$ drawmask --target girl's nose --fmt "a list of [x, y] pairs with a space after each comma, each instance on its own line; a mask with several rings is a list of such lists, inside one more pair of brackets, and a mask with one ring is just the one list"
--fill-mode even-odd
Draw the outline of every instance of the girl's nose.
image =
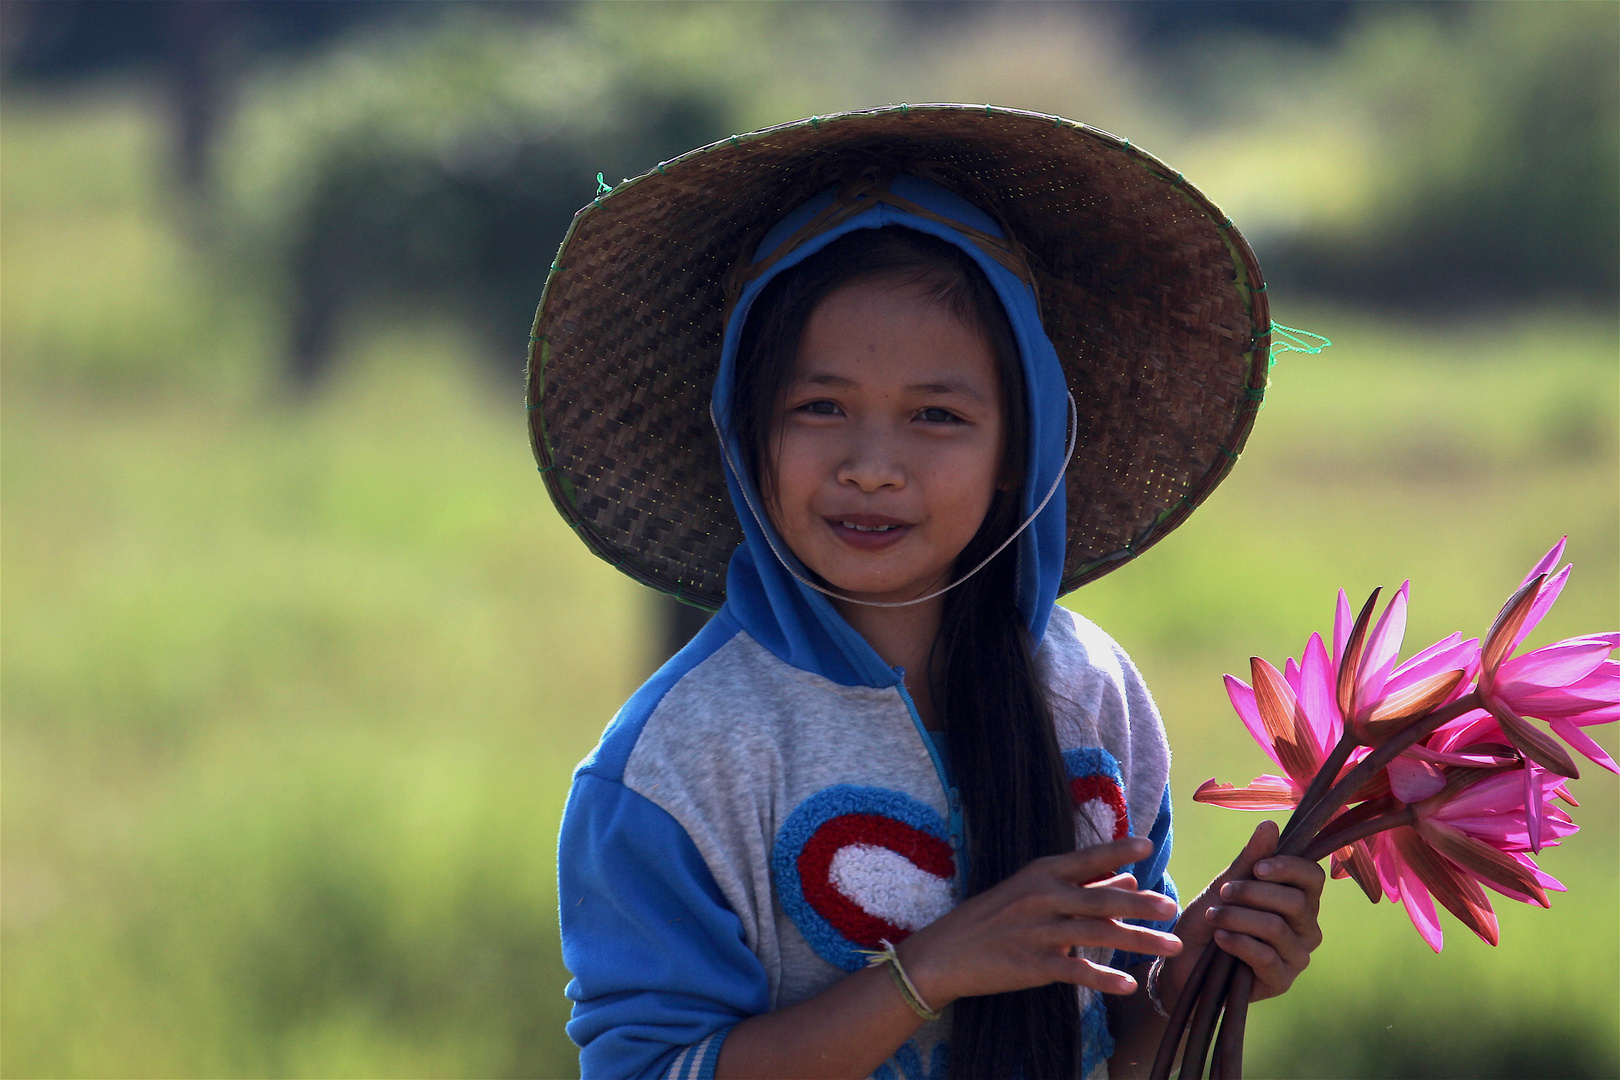
[[837, 479], [840, 485], [853, 485], [865, 493], [874, 493], [885, 488], [897, 488], [905, 485], [905, 470], [892, 440], [877, 432], [861, 432], [853, 438], [837, 470]]

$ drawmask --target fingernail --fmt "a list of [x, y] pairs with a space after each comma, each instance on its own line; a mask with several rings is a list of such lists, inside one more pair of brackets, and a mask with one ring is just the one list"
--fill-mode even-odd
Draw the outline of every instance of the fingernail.
[[1222, 899], [1231, 899], [1234, 891], [1234, 887], [1232, 883], [1226, 883], [1220, 889], [1219, 894]]
[[1255, 872], [1257, 876], [1267, 877], [1271, 876], [1274, 870], [1274, 865], [1268, 861], [1261, 861], [1255, 865]]

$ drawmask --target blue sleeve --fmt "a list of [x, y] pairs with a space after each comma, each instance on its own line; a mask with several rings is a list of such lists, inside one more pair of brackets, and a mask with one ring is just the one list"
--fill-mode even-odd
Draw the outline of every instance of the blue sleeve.
[[[1128, 871], [1137, 879], [1140, 889], [1164, 894], [1179, 903], [1179, 896], [1173, 881], [1167, 871], [1173, 844], [1172, 814], [1170, 789], [1167, 783], [1161, 800], [1161, 804], [1148, 838], [1154, 845], [1153, 854], [1148, 858], [1131, 866]], [[1124, 969], [1150, 962], [1154, 956], [1116, 950], [1112, 964], [1114, 968]], [[1169, 932], [1177, 921], [1173, 918], [1159, 921], [1130, 920], [1133, 924]]]
[[559, 846], [559, 898], [563, 959], [573, 977], [565, 992], [574, 1003], [567, 1033], [580, 1048], [581, 1077], [711, 1077], [725, 1035], [738, 1021], [769, 1009], [769, 984], [763, 967], [744, 941], [741, 924], [727, 904], [705, 862], [683, 828], [664, 809], [614, 781], [584, 771], [576, 776], [564, 815]]

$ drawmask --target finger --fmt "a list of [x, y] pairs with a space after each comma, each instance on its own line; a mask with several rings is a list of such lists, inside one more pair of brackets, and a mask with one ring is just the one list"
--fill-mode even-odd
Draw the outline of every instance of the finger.
[[1182, 951], [1183, 943], [1175, 935], [1107, 919], [1067, 919], [1054, 925], [1041, 934], [1047, 947], [1057, 952], [1066, 952], [1075, 947], [1111, 949], [1157, 956], [1176, 956]]
[[1326, 880], [1326, 874], [1320, 864], [1296, 857], [1274, 856], [1260, 859], [1254, 866], [1254, 876], [1258, 879], [1292, 886], [1301, 889], [1313, 898], [1320, 896]]
[[1279, 833], [1276, 824], [1269, 820], [1261, 822], [1237, 857], [1187, 909], [1184, 919], [1189, 915], [1195, 915], [1214, 902], [1224, 884], [1231, 881], [1250, 878], [1254, 867], [1257, 862], [1275, 851]]
[[1280, 955], [1266, 943], [1250, 936], [1217, 928], [1214, 935], [1215, 942], [1221, 949], [1248, 964], [1255, 971], [1257, 992], [1253, 995], [1254, 999], [1276, 996], [1289, 988], [1297, 971], [1291, 971]]
[[1307, 940], [1315, 938], [1319, 944], [1320, 929], [1317, 921], [1319, 906], [1317, 899], [1298, 887], [1249, 880], [1229, 882], [1221, 887], [1219, 894], [1223, 903], [1271, 912], [1281, 916], [1286, 920], [1294, 933]]
[[1272, 854], [1276, 849], [1280, 831], [1275, 823], [1269, 819], [1261, 822], [1238, 856], [1217, 881], [1235, 880], [1252, 876], [1254, 866], [1261, 859]]
[[1085, 883], [1082, 887], [1087, 889], [1098, 888], [1117, 888], [1135, 891], [1138, 887], [1138, 882], [1134, 875], [1129, 873], [1119, 873], [1112, 876]]
[[1051, 857], [1053, 871], [1059, 876], [1075, 884], [1085, 884], [1113, 875], [1119, 868], [1149, 858], [1154, 850], [1151, 842], [1141, 838], [1127, 838], [1078, 849], [1074, 852]]
[[1060, 981], [1091, 988], [1104, 993], [1119, 995], [1129, 995], [1136, 992], [1138, 985], [1134, 978], [1122, 971], [1094, 963], [1082, 957], [1052, 956], [1048, 967], [1052, 976], [1051, 981]]
[[1160, 921], [1175, 918], [1177, 913], [1176, 902], [1162, 894], [1132, 889], [1093, 886], [1076, 889], [1069, 889], [1052, 895], [1051, 902], [1055, 913], [1064, 916]]
[[1223, 905], [1210, 910], [1210, 922], [1219, 930], [1253, 938], [1265, 944], [1288, 964], [1301, 971], [1308, 962], [1309, 948], [1288, 922], [1279, 915], [1246, 907], [1231, 905]]

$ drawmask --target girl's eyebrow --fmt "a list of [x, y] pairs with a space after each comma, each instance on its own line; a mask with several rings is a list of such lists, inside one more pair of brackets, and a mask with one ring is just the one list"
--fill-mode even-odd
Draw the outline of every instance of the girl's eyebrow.
[[[959, 395], [976, 400], [982, 400], [984, 396], [967, 383], [953, 380], [942, 380], [908, 385], [904, 388], [908, 393], [932, 395]], [[856, 381], [845, 377], [829, 373], [813, 373], [794, 381], [795, 385], [822, 386], [836, 388], [851, 388], [857, 385]]]

